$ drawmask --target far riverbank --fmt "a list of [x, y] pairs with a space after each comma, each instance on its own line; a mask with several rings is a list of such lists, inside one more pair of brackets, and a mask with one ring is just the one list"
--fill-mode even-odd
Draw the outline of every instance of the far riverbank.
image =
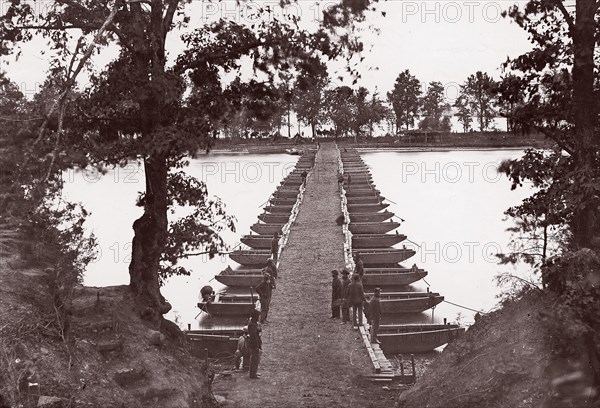
[[[544, 148], [552, 147], [552, 143], [541, 134], [519, 135], [514, 135], [504, 132], [492, 132], [482, 133], [474, 132], [472, 133], [454, 133], [443, 135], [429, 135], [423, 134], [394, 137], [390, 136], [373, 138], [362, 137], [358, 138], [350, 137], [339, 137], [336, 141], [340, 147], [350, 147], [363, 150], [427, 151], [470, 150]], [[275, 140], [269, 138], [255, 139], [217, 139], [209, 154], [229, 153], [252, 154], [286, 153], [287, 149], [295, 148], [299, 149], [321, 142], [331, 141], [333, 139], [322, 137], [314, 139], [306, 137], [297, 139], [282, 138]]]

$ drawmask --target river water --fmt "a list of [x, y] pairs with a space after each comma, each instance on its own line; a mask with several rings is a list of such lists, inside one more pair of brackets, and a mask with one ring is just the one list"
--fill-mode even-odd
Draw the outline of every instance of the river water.
[[[502, 160], [521, 156], [519, 150], [494, 150], [487, 151], [409, 152], [366, 152], [361, 155], [370, 168], [378, 188], [391, 202], [389, 209], [405, 220], [398, 230], [411, 240], [402, 244], [416, 249], [418, 254], [404, 263], [408, 266], [414, 263], [430, 272], [426, 279], [413, 286], [418, 290], [425, 290], [428, 283], [432, 291], [441, 292], [450, 302], [485, 311], [494, 307], [499, 290], [494, 281], [495, 274], [513, 268], [498, 266], [493, 254], [505, 249], [511, 236], [505, 230], [510, 224], [503, 221], [503, 211], [531, 193], [526, 188], [510, 192], [510, 181], [496, 173], [496, 167]], [[99, 240], [99, 257], [88, 267], [83, 282], [91, 287], [128, 284], [133, 221], [141, 215], [141, 209], [135, 206], [136, 195], [144, 188], [143, 168], [132, 162], [126, 167], [113, 169], [102, 175], [94, 171], [78, 172], [72, 171], [65, 174], [65, 196], [73, 201], [80, 201], [91, 213], [86, 226]], [[192, 160], [185, 171], [207, 183], [209, 195], [218, 197], [225, 203], [227, 211], [237, 217], [236, 232], [226, 232], [222, 235], [229, 246], [236, 246], [242, 235], [247, 234], [275, 187], [295, 165], [297, 157], [283, 154], [254, 155], [242, 154], [209, 154]], [[217, 289], [221, 286], [211, 278], [229, 265], [238, 265], [224, 255], [210, 259], [206, 256], [197, 256], [181, 262], [194, 272], [191, 276], [172, 277], [163, 288], [163, 295], [174, 305], [169, 317], [184, 327], [189, 323], [196, 328], [197, 300], [200, 287], [208, 283]], [[459, 311], [466, 323], [472, 320], [473, 312], [443, 302], [435, 310], [436, 320], [445, 317], [454, 321]], [[421, 315], [421, 320], [430, 318], [431, 312]], [[174, 216], [185, 214], [184, 209]]]
[[[368, 152], [361, 155], [371, 170], [373, 180], [383, 196], [390, 200], [389, 210], [404, 220], [398, 230], [407, 236], [409, 240], [400, 244], [417, 251], [416, 256], [404, 262], [407, 267], [415, 263], [429, 272], [424, 280], [412, 285], [417, 290], [426, 290], [429, 285], [432, 292], [439, 292], [445, 296], [445, 300], [468, 308], [485, 312], [495, 307], [500, 289], [493, 278], [502, 271], [527, 277], [529, 268], [525, 265], [510, 266], [498, 265], [496, 253], [509, 251], [510, 233], [505, 230], [514, 223], [505, 219], [503, 212], [511, 206], [518, 204], [534, 191], [527, 187], [511, 191], [509, 179], [497, 172], [498, 165], [504, 160], [521, 157], [522, 150], [457, 150], [451, 151], [401, 152]], [[471, 323], [475, 312], [443, 302], [434, 311], [435, 320], [446, 318], [450, 321], [455, 321], [461, 312], [463, 323]], [[419, 317], [422, 322], [424, 316], [432, 317], [430, 310]]]

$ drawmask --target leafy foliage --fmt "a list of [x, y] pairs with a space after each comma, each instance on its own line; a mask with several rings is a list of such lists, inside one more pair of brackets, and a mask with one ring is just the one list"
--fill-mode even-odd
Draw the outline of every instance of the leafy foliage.
[[522, 78], [516, 75], [510, 73], [503, 76], [500, 81], [495, 84], [495, 88], [493, 90], [497, 97], [497, 104], [499, 108], [499, 114], [507, 118], [507, 130], [513, 133], [517, 133], [518, 131], [525, 132], [529, 130], [524, 124], [522, 120], [518, 121], [515, 118], [516, 112], [524, 106], [525, 94], [523, 90], [525, 86]]
[[471, 110], [472, 114], [478, 121], [480, 131], [484, 131], [489, 128], [495, 114], [494, 107], [494, 96], [493, 92], [495, 84], [492, 78], [486, 73], [479, 71], [474, 74], [469, 76], [464, 84], [460, 88], [460, 96]]
[[473, 122], [473, 118], [465, 96], [459, 95], [455, 102], [453, 106], [457, 108], [457, 112], [456, 114], [458, 121], [462, 124], [463, 128], [463, 132], [467, 132], [471, 130], [471, 123]]
[[388, 115], [388, 109], [375, 93], [369, 99], [369, 93], [367, 89], [361, 86], [357, 89], [353, 89], [347, 86], [341, 86], [326, 91], [326, 103], [328, 115], [335, 128], [334, 131], [336, 136], [343, 135], [347, 135], [350, 130], [354, 132], [355, 137], [361, 136], [366, 126], [371, 136], [375, 126], [386, 119]]
[[577, 252], [565, 255], [548, 264], [543, 271], [543, 277], [545, 284], [558, 298], [555, 307], [547, 311], [546, 322], [551, 330], [553, 340], [558, 351], [567, 355], [581, 355], [583, 348], [585, 353], [590, 353], [589, 358], [595, 360], [592, 364], [597, 371], [600, 339], [600, 334], [597, 329], [600, 325], [600, 317], [597, 312], [598, 300], [600, 296], [600, 261], [597, 254], [587, 248]]
[[426, 93], [421, 102], [421, 112], [423, 117], [419, 124], [419, 128], [425, 130], [442, 130], [442, 115], [445, 110], [449, 109], [449, 105], [445, 102], [444, 89], [442, 83], [434, 81], [435, 82], [430, 82]]
[[396, 133], [402, 125], [407, 130], [414, 125], [414, 121], [418, 114], [420, 106], [421, 85], [417, 78], [410, 74], [409, 70], [405, 70], [399, 74], [395, 82], [393, 90], [387, 93], [387, 97], [391, 104], [396, 117]]
[[[594, 0], [581, 0], [576, 2], [574, 11], [561, 1], [531, 0], [522, 7], [514, 6], [506, 14], [527, 31], [534, 46], [533, 50], [507, 62], [504, 66], [512, 68], [514, 76], [506, 77], [499, 86], [500, 100], [511, 104], [510, 117], [524, 129], [535, 129], [542, 132], [556, 143], [551, 151], [527, 150], [522, 158], [503, 163], [501, 169], [513, 182], [512, 188], [522, 185], [524, 180], [530, 181], [539, 190], [520, 205], [507, 210], [507, 214], [519, 221], [516, 229], [534, 239], [542, 230], [544, 246], [539, 264], [543, 286], [556, 301], [552, 309], [547, 312], [545, 322], [550, 331], [557, 352], [580, 359], [592, 369], [595, 386], [600, 386], [599, 330], [598, 312], [600, 305], [598, 251], [600, 247], [598, 228], [600, 224], [600, 147], [598, 120], [600, 109], [598, 66], [597, 39], [600, 32], [599, 3]], [[558, 251], [554, 257], [546, 251], [549, 232], [558, 232]]]
[[313, 65], [305, 67], [309, 70], [300, 74], [297, 79], [293, 90], [294, 104], [294, 109], [299, 119], [311, 126], [312, 133], [312, 137], [316, 137], [316, 128], [318, 124], [326, 120], [325, 94], [325, 90], [329, 82], [326, 64], [319, 62]]
[[169, 173], [169, 197], [171, 197], [171, 213], [173, 213], [175, 205], [190, 209], [191, 213], [172, 222], [169, 227], [168, 239], [161, 260], [160, 277], [162, 281], [173, 275], [190, 275], [190, 271], [183, 267], [177, 266], [179, 260], [194, 255], [194, 251], [200, 248], [208, 252], [211, 259], [226, 245], [219, 233], [227, 229], [235, 232], [235, 217], [226, 214], [224, 206], [220, 199], [208, 199], [206, 184], [182, 171]]
[[85, 234], [84, 223], [88, 214], [80, 205], [64, 201], [61, 196], [62, 171], [69, 166], [70, 161], [54, 155], [54, 146], [43, 139], [36, 138], [36, 130], [42, 120], [44, 104], [44, 91], [31, 102], [27, 101], [14, 84], [6, 83], [3, 87], [0, 117], [3, 125], [0, 129], [0, 138], [3, 147], [0, 153], [4, 170], [0, 177], [3, 192], [1, 206], [2, 218], [8, 222], [9, 228], [14, 228], [25, 238], [20, 248], [22, 257], [30, 264], [45, 269], [52, 309], [50, 313], [54, 318], [59, 332], [65, 341], [68, 334], [72, 293], [76, 284], [81, 282], [85, 268], [96, 256], [96, 237]]
[[[213, 138], [220, 127], [236, 119], [240, 110], [245, 110], [249, 120], [266, 121], [271, 117], [268, 112], [276, 99], [275, 78], [280, 71], [305, 71], [322, 57], [348, 56], [363, 49], [362, 44], [345, 28], [352, 27], [370, 5], [368, 0], [333, 5], [326, 10], [322, 27], [312, 34], [299, 29], [295, 17], [285, 22], [273, 17], [269, 8], [259, 10], [265, 19], [250, 27], [222, 20], [196, 29], [183, 37], [187, 49], [176, 58], [175, 67], [167, 67], [166, 37], [175, 27], [188, 25], [190, 18], [185, 8], [189, 0], [157, 0], [152, 2], [95, 0], [72, 1], [58, 0], [49, 3], [46, 15], [39, 16], [18, 0], [11, 0], [0, 24], [4, 40], [0, 54], [11, 52], [8, 46], [29, 39], [34, 31], [48, 38], [54, 51], [52, 73], [60, 90], [49, 115], [58, 112], [58, 125], [56, 133], [48, 128], [49, 118], [45, 119], [36, 144], [51, 146], [50, 167], [62, 165], [56, 162], [69, 147], [75, 147], [85, 154], [77, 156], [83, 163], [121, 165], [132, 159], [141, 159], [145, 168], [146, 190], [139, 202], [144, 208], [144, 213], [133, 225], [135, 233], [130, 268], [130, 286], [137, 296], [142, 315], [159, 324], [161, 314], [169, 309], [159, 291], [160, 262], [167, 261], [167, 274], [186, 272], [176, 266], [176, 258], [194, 246], [205, 245], [212, 251], [222, 247], [217, 225], [223, 216], [221, 203], [204, 199], [207, 191], [193, 181], [172, 170], [180, 166], [184, 157], [194, 156], [199, 149], [210, 149]], [[78, 74], [87, 63], [95, 45], [112, 44], [118, 45], [118, 57], [106, 67], [93, 75], [89, 87], [80, 94], [72, 94]], [[249, 57], [254, 70], [268, 78], [263, 85], [256, 77], [247, 83], [235, 82], [223, 89], [221, 74], [239, 70], [241, 57]], [[167, 213], [173, 202], [201, 206], [189, 216], [169, 225]], [[80, 34], [74, 51], [69, 46], [76, 41], [70, 33]], [[177, 188], [198, 187], [196, 191], [184, 193]], [[233, 220], [229, 218], [221, 225], [231, 229]], [[77, 109], [67, 109], [71, 101]], [[71, 120], [64, 121], [67, 110]]]
[[348, 102], [352, 99], [353, 91], [349, 86], [341, 86], [328, 90], [326, 93], [327, 107], [328, 107], [327, 114], [334, 126], [334, 131], [336, 136], [347, 135], [350, 130], [353, 116], [352, 110]]
[[384, 101], [379, 98], [377, 93], [373, 93], [370, 98], [364, 104], [365, 108], [363, 111], [365, 125], [368, 130], [368, 136], [371, 137], [373, 136], [374, 128], [378, 126], [380, 123], [388, 118], [390, 114], [389, 108], [385, 105]]

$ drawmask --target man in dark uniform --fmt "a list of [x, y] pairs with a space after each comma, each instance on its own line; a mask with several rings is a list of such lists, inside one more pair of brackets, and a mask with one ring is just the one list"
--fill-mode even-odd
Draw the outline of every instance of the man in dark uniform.
[[358, 275], [362, 283], [364, 279], [364, 265], [359, 253], [356, 253], [355, 257], [354, 258], [355, 266], [354, 273]]
[[254, 309], [251, 313], [250, 321], [248, 325], [248, 343], [250, 351], [250, 367], [249, 374], [250, 378], [257, 378], [261, 375], [257, 373], [258, 367], [260, 360], [260, 354], [262, 350], [262, 341], [260, 335], [261, 328], [258, 325], [258, 320], [261, 313]]
[[352, 281], [348, 287], [348, 295], [349, 303], [353, 309], [353, 325], [357, 330], [359, 326], [363, 324], [363, 303], [365, 299], [363, 286], [357, 274], [353, 274]]
[[248, 346], [248, 327], [244, 326], [242, 330], [242, 335], [239, 337], [238, 342], [237, 350], [235, 352], [234, 369], [236, 370], [242, 368], [246, 371], [250, 369], [249, 368], [250, 350]]
[[370, 309], [371, 331], [371, 343], [375, 343], [380, 344], [380, 342], [377, 338], [382, 313], [383, 313], [382, 307], [380, 302], [380, 298], [381, 288], [375, 288], [373, 296], [369, 303]]
[[350, 306], [348, 298], [348, 287], [350, 283], [349, 275], [349, 271], [344, 268], [341, 273], [342, 273], [342, 288], [341, 292], [342, 296], [342, 306], [341, 304], [342, 312], [342, 320], [341, 324], [346, 324], [344, 323], [350, 322], [350, 318], [349, 311]]
[[272, 288], [276, 290], [276, 283], [275, 279], [277, 279], [278, 275], [278, 269], [275, 264], [275, 262], [273, 259], [269, 258], [267, 261], [267, 266], [263, 269], [263, 273], [265, 272], [270, 274], [271, 278]]
[[275, 263], [276, 263], [278, 259], [279, 245], [279, 236], [278, 232], [275, 232], [271, 243], [271, 247], [272, 257]]
[[340, 305], [342, 297], [341, 291], [342, 289], [342, 284], [338, 276], [338, 270], [331, 270], [332, 278], [332, 290], [331, 309], [332, 313], [331, 318], [340, 318]]
[[302, 182], [303, 185], [306, 186], [306, 181], [308, 173], [307, 174], [306, 170], [303, 170], [301, 174]]
[[271, 277], [269, 273], [265, 272], [263, 276], [263, 280], [254, 288], [259, 296], [261, 308], [260, 315], [260, 323], [266, 323], [267, 319], [272, 293], [273, 286], [271, 281]]
[[200, 292], [201, 296], [202, 302], [206, 303], [210, 303], [214, 294], [214, 291], [212, 287], [208, 285], [207, 285], [203, 287], [202, 287]]

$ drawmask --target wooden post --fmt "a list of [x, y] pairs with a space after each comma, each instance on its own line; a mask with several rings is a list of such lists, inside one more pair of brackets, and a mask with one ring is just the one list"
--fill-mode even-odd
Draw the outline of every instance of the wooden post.
[[403, 357], [402, 355], [399, 356], [400, 360], [401, 383], [404, 384], [405, 382], [404, 372]]
[[414, 359], [414, 354], [411, 354], [412, 371], [413, 379], [413, 383], [416, 383], [416, 369]]

